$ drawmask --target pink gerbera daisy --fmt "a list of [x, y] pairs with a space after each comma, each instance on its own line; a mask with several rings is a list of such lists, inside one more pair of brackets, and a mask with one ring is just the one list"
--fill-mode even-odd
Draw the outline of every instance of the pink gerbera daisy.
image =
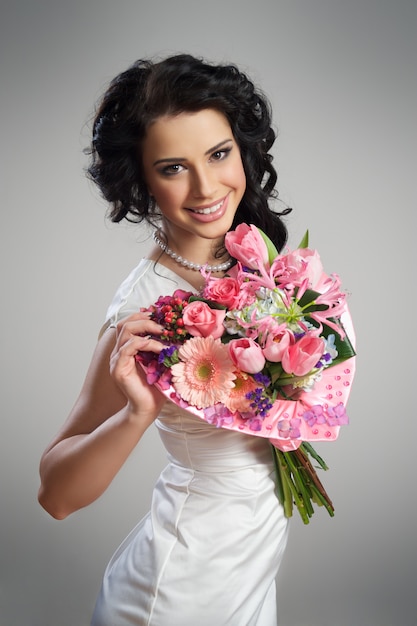
[[210, 337], [196, 337], [192, 338], [181, 345], [178, 351], [180, 362], [173, 365], [171, 369], [172, 375], [172, 383], [178, 394], [191, 405], [200, 409], [209, 407], [217, 403], [224, 403], [234, 384], [235, 375], [234, 366], [230, 358], [227, 346], [221, 343], [220, 339], [214, 339]]
[[251, 401], [245, 395], [255, 390], [259, 386], [251, 376], [239, 370], [235, 371], [236, 379], [235, 379], [233, 388], [229, 393], [224, 403], [227, 408], [232, 412], [238, 411], [243, 413], [251, 411], [251, 406], [250, 408]]

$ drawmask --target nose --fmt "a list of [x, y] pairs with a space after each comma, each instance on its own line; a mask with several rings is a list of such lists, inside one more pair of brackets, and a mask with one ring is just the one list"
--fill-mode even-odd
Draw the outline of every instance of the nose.
[[217, 188], [217, 182], [215, 174], [209, 167], [202, 167], [200, 168], [195, 168], [192, 173], [191, 190], [194, 197], [199, 199], [203, 198], [208, 199], [215, 197]]

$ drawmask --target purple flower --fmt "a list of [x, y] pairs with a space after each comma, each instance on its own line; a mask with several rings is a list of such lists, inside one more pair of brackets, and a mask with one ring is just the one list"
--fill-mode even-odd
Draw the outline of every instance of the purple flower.
[[255, 432], [260, 431], [261, 431], [262, 427], [262, 420], [259, 418], [253, 418], [253, 417], [248, 419], [246, 423], [248, 424], [250, 430]]
[[255, 381], [259, 384], [265, 387], [267, 387], [271, 384], [271, 380], [270, 377], [259, 372], [260, 373], [256, 373], [252, 376]]
[[142, 363], [146, 368], [146, 378], [149, 385], [158, 383], [163, 390], [169, 389], [172, 377], [170, 368], [166, 367], [162, 362], [161, 364], [155, 354], [148, 352], [140, 352], [135, 356], [136, 361]]
[[209, 423], [215, 425], [218, 429], [224, 425], [229, 425], [233, 423], [233, 416], [230, 412], [225, 406], [220, 404], [216, 404], [216, 405], [205, 408], [204, 411], [205, 420]]
[[177, 349], [175, 345], [172, 345], [162, 349], [158, 356], [158, 363], [163, 364], [165, 360], [166, 359], [170, 359]]
[[309, 426], [312, 427], [316, 424], [322, 424], [326, 422], [326, 417], [324, 413], [322, 405], [315, 405], [308, 410], [304, 412], [303, 417]]
[[320, 369], [329, 365], [332, 363], [333, 359], [332, 355], [328, 352], [325, 352], [315, 366], [316, 369]]
[[329, 426], [338, 426], [348, 424], [349, 422], [348, 416], [346, 412], [345, 407], [343, 403], [339, 403], [336, 407], [329, 407], [327, 410], [327, 422]]
[[160, 375], [158, 382], [162, 390], [167, 390], [169, 389], [171, 385], [172, 377], [171, 370], [167, 368], [164, 368]]
[[255, 390], [250, 392], [246, 394], [246, 398], [251, 401], [250, 405], [254, 410], [255, 414], [259, 415], [262, 417], [266, 417], [266, 416], [273, 405], [269, 397], [265, 394], [265, 390], [262, 388], [256, 388]]
[[298, 418], [291, 418], [290, 420], [286, 419], [278, 421], [278, 427], [279, 435], [284, 438], [288, 438], [295, 439], [300, 437], [301, 433], [299, 427], [302, 421]]

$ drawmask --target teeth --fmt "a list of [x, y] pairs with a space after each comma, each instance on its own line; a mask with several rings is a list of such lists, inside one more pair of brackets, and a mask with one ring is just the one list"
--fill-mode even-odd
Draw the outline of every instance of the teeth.
[[224, 201], [222, 201], [217, 204], [211, 207], [202, 209], [193, 209], [193, 212], [200, 214], [209, 214], [213, 213], [219, 209], [222, 206], [223, 202]]

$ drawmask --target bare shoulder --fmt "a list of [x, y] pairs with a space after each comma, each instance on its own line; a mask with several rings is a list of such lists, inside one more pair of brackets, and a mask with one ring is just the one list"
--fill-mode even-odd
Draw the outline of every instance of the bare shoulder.
[[100, 335], [89, 366], [86, 377], [79, 395], [65, 423], [48, 448], [52, 447], [59, 441], [77, 434], [85, 434], [91, 432], [107, 419], [119, 411], [126, 403], [126, 399], [110, 375], [110, 357], [116, 342], [116, 331], [113, 327], [100, 330]]

